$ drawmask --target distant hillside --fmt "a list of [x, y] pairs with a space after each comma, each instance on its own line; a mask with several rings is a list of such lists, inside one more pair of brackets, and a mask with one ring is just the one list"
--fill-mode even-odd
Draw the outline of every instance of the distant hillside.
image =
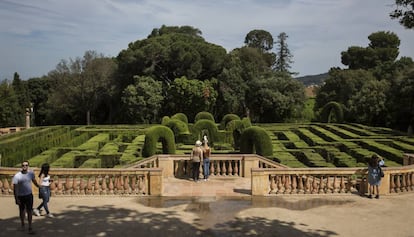
[[328, 73], [325, 73], [321, 74], [315, 75], [311, 75], [300, 77], [294, 78], [302, 82], [306, 87], [312, 85], [319, 85], [323, 84], [324, 80], [328, 77]]

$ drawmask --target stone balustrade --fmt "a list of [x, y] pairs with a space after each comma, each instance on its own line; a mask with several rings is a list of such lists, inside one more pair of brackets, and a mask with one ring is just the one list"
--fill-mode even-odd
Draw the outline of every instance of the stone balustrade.
[[[52, 195], [149, 195], [158, 196], [162, 194], [162, 169], [158, 168], [126, 169], [70, 169], [54, 168], [51, 173], [51, 180], [52, 178], [51, 189]], [[20, 169], [8, 168], [0, 168], [0, 195], [10, 195], [13, 193], [12, 188], [12, 177]], [[36, 168], [34, 173], [38, 173], [40, 170]], [[34, 188], [34, 193], [37, 194], [37, 189]]]
[[[357, 193], [362, 195], [368, 192], [367, 176], [367, 168], [353, 168], [282, 168], [278, 169], [272, 168], [254, 168], [252, 171], [252, 195], [264, 196], [268, 195], [289, 194], [329, 194], [352, 193]], [[383, 168], [384, 173], [379, 190], [380, 194], [389, 194], [393, 193], [414, 191], [414, 165], [399, 167], [391, 167]]]
[[[210, 157], [211, 164], [210, 168], [211, 176], [222, 177], [222, 176], [251, 178], [252, 195], [261, 196], [295, 194], [333, 194], [352, 193], [365, 194], [367, 190], [367, 168], [290, 168], [256, 155], [248, 154], [225, 155], [215, 154]], [[52, 168], [51, 175], [53, 181], [51, 188], [53, 195], [144, 195], [161, 196], [163, 191], [163, 178], [186, 176], [191, 176], [191, 162], [188, 155], [157, 155], [138, 162], [126, 168], [118, 169], [86, 169], [78, 168], [74, 169]], [[388, 194], [409, 192], [414, 191], [414, 165], [398, 167], [383, 167], [384, 175], [380, 188], [380, 194]], [[0, 195], [12, 195], [12, 177], [20, 169], [0, 167]], [[39, 168], [35, 168], [35, 173], [40, 172]], [[202, 167], [199, 172], [202, 173]]]

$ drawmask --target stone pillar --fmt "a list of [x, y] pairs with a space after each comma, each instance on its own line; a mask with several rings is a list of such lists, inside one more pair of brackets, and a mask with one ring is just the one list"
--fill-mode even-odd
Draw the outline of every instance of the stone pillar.
[[379, 187], [379, 194], [382, 195], [386, 195], [390, 193], [390, 175], [387, 171], [383, 170], [384, 172], [384, 176], [381, 180], [381, 185]]
[[154, 169], [149, 172], [149, 176], [148, 181], [149, 179], [149, 186], [148, 191], [149, 189], [149, 195], [154, 196], [162, 196], [163, 190], [163, 182], [162, 169]]
[[25, 112], [26, 116], [26, 126], [24, 127], [29, 128], [30, 128], [30, 109], [28, 108], [26, 108], [26, 114]]
[[162, 168], [163, 170], [163, 176], [166, 178], [174, 177], [174, 160], [173, 160], [168, 156], [164, 156], [160, 155], [159, 157], [158, 155], [158, 160], [159, 168]]
[[251, 177], [251, 169], [254, 168], [259, 168], [259, 162], [257, 158], [258, 157], [250, 156], [243, 156], [242, 167], [242, 177], [249, 178]]
[[264, 196], [268, 194], [270, 188], [269, 175], [259, 169], [252, 169], [251, 174], [251, 184], [252, 196]]

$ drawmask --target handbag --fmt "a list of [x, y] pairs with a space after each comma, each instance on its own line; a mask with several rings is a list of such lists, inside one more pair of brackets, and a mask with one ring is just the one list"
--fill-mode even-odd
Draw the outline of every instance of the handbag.
[[384, 173], [381, 167], [379, 166], [378, 165], [378, 169], [380, 176], [380, 177], [384, 177]]

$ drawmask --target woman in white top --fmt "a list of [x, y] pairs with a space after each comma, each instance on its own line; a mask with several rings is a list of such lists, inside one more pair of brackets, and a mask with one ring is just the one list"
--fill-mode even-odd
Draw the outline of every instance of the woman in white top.
[[39, 177], [40, 184], [39, 191], [39, 198], [43, 199], [42, 200], [42, 202], [35, 210], [34, 208], [34, 213], [36, 216], [40, 216], [40, 211], [42, 207], [44, 208], [48, 217], [54, 217], [52, 213], [51, 214], [48, 207], [48, 203], [50, 199], [50, 193], [51, 195], [50, 188], [50, 184], [52, 181], [49, 175], [49, 171], [50, 167], [48, 163], [46, 163], [42, 165], [41, 170], [38, 177]]

